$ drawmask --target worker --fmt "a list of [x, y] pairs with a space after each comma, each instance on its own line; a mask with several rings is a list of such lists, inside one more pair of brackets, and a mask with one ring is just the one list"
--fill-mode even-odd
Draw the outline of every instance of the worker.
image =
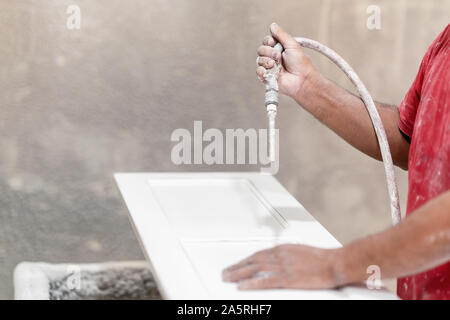
[[[340, 248], [326, 249], [294, 244], [286, 244], [258, 252], [223, 271], [223, 280], [237, 283], [240, 289], [288, 288], [293, 289], [327, 289], [366, 281], [369, 276], [367, 272], [369, 266], [378, 266], [382, 279], [397, 278], [397, 295], [403, 299], [450, 299], [450, 23], [432, 43], [423, 59], [413, 84], [398, 107], [380, 103], [375, 103], [385, 128], [394, 164], [408, 171], [408, 192], [406, 219], [385, 231], [357, 240]], [[276, 61], [282, 65], [278, 81], [280, 93], [287, 95], [333, 131], [357, 149], [371, 157], [381, 160], [380, 148], [370, 119], [361, 99], [351, 94], [320, 74], [297, 42], [276, 23], [270, 25], [270, 35], [263, 38], [263, 45], [258, 48], [258, 59], [257, 75], [263, 82], [266, 71], [274, 66]], [[285, 50], [281, 53], [272, 47], [279, 41]]]

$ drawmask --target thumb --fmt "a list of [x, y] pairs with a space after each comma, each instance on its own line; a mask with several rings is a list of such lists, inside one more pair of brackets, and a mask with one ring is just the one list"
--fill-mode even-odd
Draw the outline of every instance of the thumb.
[[293, 37], [288, 34], [288, 33], [275, 23], [270, 24], [270, 31], [272, 35], [285, 49], [298, 47], [298, 44]]

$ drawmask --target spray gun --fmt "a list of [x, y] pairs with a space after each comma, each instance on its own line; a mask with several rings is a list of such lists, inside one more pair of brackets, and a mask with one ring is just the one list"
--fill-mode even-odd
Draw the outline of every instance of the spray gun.
[[[269, 128], [269, 158], [272, 163], [276, 160], [275, 143], [276, 139], [275, 138], [275, 120], [277, 112], [278, 102], [278, 77], [281, 67], [277, 61], [274, 66], [266, 72], [264, 76], [266, 83], [265, 100], [265, 104], [267, 112]], [[282, 45], [278, 42], [273, 48], [281, 53], [283, 49]]]
[[[393, 163], [385, 131], [382, 122], [372, 98], [367, 89], [349, 64], [333, 50], [318, 42], [307, 38], [294, 38], [302, 46], [319, 52], [327, 57], [337, 65], [347, 76], [356, 88], [367, 110], [373, 125], [379, 144], [386, 176], [387, 183], [390, 200], [391, 218], [394, 225], [400, 222], [401, 218], [398, 191], [394, 170]], [[275, 118], [277, 113], [278, 101], [278, 77], [281, 67], [277, 61], [274, 67], [268, 70], [264, 77], [266, 81], [265, 104], [267, 110], [269, 125], [269, 155], [270, 161], [275, 161], [276, 154], [275, 153]], [[282, 44], [278, 43], [273, 47], [281, 53], [283, 50]]]

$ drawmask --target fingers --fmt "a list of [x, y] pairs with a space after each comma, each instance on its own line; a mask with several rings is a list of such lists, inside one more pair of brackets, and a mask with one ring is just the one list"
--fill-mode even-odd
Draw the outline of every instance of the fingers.
[[272, 276], [279, 273], [280, 269], [279, 265], [273, 264], [259, 263], [255, 263], [230, 271], [224, 271], [222, 275], [223, 280], [227, 282], [237, 282], [239, 281], [257, 277], [265, 277]]
[[263, 38], [263, 45], [273, 47], [276, 43], [275, 39], [270, 35], [268, 35]]
[[239, 268], [229, 271], [225, 270], [222, 275], [223, 280], [227, 282], [238, 282], [238, 288], [242, 290], [255, 289], [264, 289], [269, 288], [282, 287], [283, 283], [280, 279], [280, 267], [274, 264], [268, 264], [257, 263], [253, 264], [245, 265]]
[[266, 72], [266, 69], [264, 67], [260, 66], [258, 68], [257, 66], [256, 73], [259, 79], [263, 82], [265, 81], [264, 76]]
[[270, 46], [268, 46], [262, 45], [264, 46], [260, 46], [257, 51], [258, 55], [262, 57], [268, 57], [277, 60], [278, 62], [281, 56], [281, 55], [279, 51]]
[[[246, 258], [235, 264], [230, 266], [223, 271], [223, 276], [224, 280], [227, 279], [227, 281], [236, 281], [243, 278], [252, 276], [255, 273], [262, 271], [275, 271], [278, 267], [274, 258], [273, 257], [274, 253], [277, 247], [274, 248], [272, 248], [259, 251]], [[235, 280], [228, 280], [230, 279], [237, 279]]]
[[260, 270], [259, 266], [255, 265], [249, 265], [233, 270], [229, 271], [225, 270], [222, 275], [223, 280], [227, 282], [234, 282], [253, 277], [253, 275], [260, 271]]
[[[251, 264], [256, 261], [258, 252], [257, 252], [233, 265], [232, 265], [228, 267], [224, 270], [224, 274], [232, 272], [238, 269]], [[260, 68], [263, 68], [261, 67], [260, 66], [257, 70]]]
[[275, 66], [275, 61], [273, 59], [266, 57], [258, 57], [258, 65], [264, 67], [265, 69], [269, 69]]
[[262, 262], [272, 263], [274, 259], [271, 259], [272, 253], [278, 247], [273, 247], [275, 248], [271, 248], [258, 251], [254, 253], [246, 258], [235, 264], [230, 266], [224, 270], [224, 272], [228, 272], [241, 268], [241, 267], [255, 263]]
[[239, 290], [251, 290], [262, 289], [281, 288], [283, 287], [279, 277], [274, 275], [274, 276], [269, 275], [267, 276], [262, 276], [253, 278], [239, 282], [238, 287]]
[[275, 247], [259, 251], [244, 259], [238, 263], [227, 268], [223, 272], [222, 277], [224, 281], [231, 282], [238, 282], [238, 288], [242, 290], [277, 288], [282, 288], [286, 286], [285, 275], [283, 270], [283, 265], [279, 260], [280, 251], [285, 247], [282, 246], [277, 246]]
[[295, 39], [291, 36], [279, 26], [275, 23], [270, 24], [270, 30], [272, 37], [276, 40], [281, 43], [284, 48], [285, 49], [294, 48], [299, 46]]
[[271, 35], [268, 35], [263, 38], [263, 45], [258, 48], [257, 52], [258, 56], [257, 61], [257, 65], [256, 73], [259, 79], [263, 82], [265, 82], [264, 76], [267, 70], [265, 69], [272, 69], [275, 65], [275, 61], [280, 62], [281, 57], [281, 53], [273, 48], [277, 42]]

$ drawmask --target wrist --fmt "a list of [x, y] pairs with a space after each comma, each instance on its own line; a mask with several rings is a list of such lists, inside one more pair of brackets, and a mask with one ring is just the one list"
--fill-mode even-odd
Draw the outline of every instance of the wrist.
[[337, 287], [345, 285], [356, 282], [352, 277], [351, 271], [346, 263], [346, 248], [342, 246], [341, 248], [331, 249], [332, 262], [331, 263], [331, 268], [336, 288]]
[[317, 93], [324, 79], [322, 75], [315, 68], [311, 68], [313, 69], [307, 73], [303, 79], [302, 83], [296, 91], [293, 98], [299, 104], [307, 108], [309, 101], [314, 101], [314, 97]]

